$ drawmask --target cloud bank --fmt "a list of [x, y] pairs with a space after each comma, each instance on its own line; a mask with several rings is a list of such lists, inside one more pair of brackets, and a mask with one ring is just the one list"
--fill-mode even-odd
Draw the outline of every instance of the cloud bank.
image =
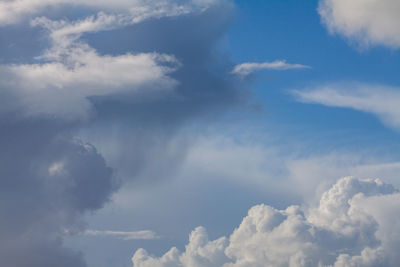
[[298, 100], [305, 103], [313, 103], [333, 107], [349, 108], [360, 111], [370, 113], [378, 117], [385, 124], [396, 129], [400, 129], [400, 107], [398, 103], [400, 103], [400, 92], [398, 88], [381, 85], [373, 85], [352, 83], [354, 84], [334, 84], [320, 87], [315, 89], [302, 91], [292, 91]]
[[[117, 140], [128, 147], [127, 151], [118, 151], [133, 170], [126, 179], [132, 179], [137, 173], [143, 159], [153, 158], [158, 148], [151, 140], [168, 140], [171, 129], [177, 128], [178, 122], [196, 114], [200, 114], [209, 107], [230, 102], [237, 95], [227, 82], [207, 70], [213, 44], [225, 29], [228, 17], [220, 16], [230, 9], [224, 6], [224, 12], [213, 12], [207, 8], [220, 1], [189, 1], [133, 1], [65, 1], [1, 1], [0, 6], [0, 31], [5, 30], [10, 24], [17, 23], [14, 30], [41, 31], [38, 39], [43, 38], [46, 44], [38, 58], [28, 59], [21, 63], [5, 63], [0, 66], [0, 139], [2, 164], [0, 170], [1, 229], [0, 256], [3, 265], [13, 267], [86, 266], [83, 255], [63, 247], [63, 238], [66, 233], [79, 233], [85, 230], [84, 215], [103, 208], [120, 184], [108, 161], [90, 141], [81, 141], [77, 136], [80, 129], [93, 127], [92, 123], [101, 121], [103, 130], [95, 129], [96, 134], [103, 133], [109, 139], [109, 128], [118, 133], [118, 125], [130, 125], [123, 129], [130, 135]], [[87, 34], [102, 33], [113, 34], [111, 30], [127, 30], [131, 32], [114, 39], [117, 44], [128, 44], [129, 49], [119, 49], [119, 45], [113, 44], [113, 51], [106, 51], [94, 46], [104, 42], [90, 42]], [[63, 8], [67, 5], [76, 8], [83, 5], [93, 8], [95, 14], [82, 19], [64, 19]], [[148, 239], [157, 237], [153, 232], [124, 233], [107, 231], [90, 233], [118, 236], [127, 239]], [[154, 42], [148, 38], [161, 32], [178, 35], [168, 40], [161, 36], [162, 41]], [[203, 42], [187, 43], [194, 38], [177, 38], [184, 34], [198, 36]], [[45, 7], [52, 7], [60, 12], [48, 19]], [[142, 42], [156, 44], [149, 50], [136, 46]], [[159, 125], [160, 120], [169, 127], [151, 128], [149, 124]], [[126, 36], [132, 36], [136, 41], [118, 42]], [[211, 29], [205, 23], [213, 20], [218, 25]], [[136, 32], [136, 27], [146, 32], [147, 39]], [[15, 41], [21, 50], [30, 49]], [[185, 25], [184, 29], [176, 30], [178, 25]], [[180, 60], [197, 70], [187, 68]], [[129, 126], [135, 124], [142, 132]], [[202, 55], [198, 59], [193, 51]], [[177, 20], [165, 20], [174, 16]], [[199, 29], [195, 34], [192, 27]], [[39, 40], [30, 40], [33, 44]], [[115, 128], [110, 127], [111, 120]]]
[[[228, 26], [231, 4], [227, 1], [93, 1], [0, 1], [0, 32], [18, 32], [3, 42], [15, 45], [18, 54], [40, 43], [40, 54], [34, 58], [28, 57], [14, 61], [7, 50], [1, 51], [1, 59], [7, 58], [0, 67], [0, 158], [2, 162], [0, 172], [0, 220], [0, 257], [3, 265], [13, 267], [86, 266], [84, 256], [63, 246], [64, 235], [85, 233], [84, 216], [102, 208], [124, 180], [136, 179], [141, 167], [159, 161], [169, 168], [180, 160], [161, 153], [166, 143], [184, 121], [217, 109], [222, 110], [238, 101], [238, 93], [225, 78], [223, 67], [213, 72], [208, 69], [210, 65], [219, 67], [227, 62], [226, 57], [222, 60], [212, 52], [214, 45]], [[151, 238], [153, 233], [105, 232], [126, 238]], [[104, 148], [116, 141], [115, 161]], [[83, 129], [89, 132], [85, 141], [78, 137]], [[20, 36], [26, 34], [33, 38], [20, 43]], [[71, 9], [78, 14], [84, 18], [71, 16]], [[117, 175], [114, 168], [125, 167]], [[100, 147], [93, 136], [100, 136]], [[179, 146], [177, 154], [184, 154]], [[103, 46], [111, 41], [110, 47]]]
[[309, 66], [298, 64], [290, 64], [285, 62], [287, 61], [277, 60], [278, 61], [259, 63], [250, 63], [252, 62], [244, 63], [235, 66], [232, 72], [234, 74], [244, 77], [254, 72], [262, 70], [280, 70], [301, 69], [305, 69], [310, 68]]
[[235, 229], [229, 238], [223, 237], [213, 241], [209, 240], [205, 228], [201, 227], [196, 228], [190, 235], [189, 242], [184, 252], [180, 252], [177, 248], [173, 248], [160, 258], [151, 256], [143, 249], [137, 250], [132, 259], [133, 267], [145, 267], [149, 266], [164, 267], [183, 266], [187, 267], [200, 266], [261, 266], [396, 266], [400, 259], [396, 250], [400, 242], [400, 236], [396, 234], [399, 230], [394, 222], [398, 220], [400, 195], [392, 185], [383, 183], [378, 179], [361, 180], [351, 177], [341, 179], [322, 195], [318, 206], [314, 208], [302, 208], [298, 206], [291, 206], [284, 210], [278, 210], [266, 205], [258, 205], [251, 208], [239, 227]]
[[358, 43], [363, 46], [374, 45], [381, 45], [393, 48], [400, 48], [400, 18], [398, 15], [400, 11], [400, 2], [396, 0], [371, 0], [373, 1], [357, 0], [350, 1], [342, 0], [320, 0], [319, 4], [318, 11], [321, 16], [322, 21], [331, 33], [337, 33], [342, 35], [350, 40]]

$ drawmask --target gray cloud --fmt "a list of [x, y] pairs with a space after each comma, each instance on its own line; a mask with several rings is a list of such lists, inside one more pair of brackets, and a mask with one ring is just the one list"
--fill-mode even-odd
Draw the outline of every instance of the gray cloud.
[[[141, 169], [151, 165], [164, 166], [166, 172], [178, 165], [185, 152], [186, 144], [181, 144], [169, 154], [164, 152], [174, 134], [190, 119], [212, 117], [243, 101], [246, 95], [233, 86], [229, 78], [230, 61], [214, 48], [229, 24], [233, 7], [229, 1], [196, 1], [182, 1], [189, 9], [196, 6], [196, 12], [170, 13], [166, 15], [146, 15], [146, 19], [128, 24], [108, 26], [100, 23], [95, 30], [78, 30], [86, 20], [59, 20], [63, 15], [62, 6], [53, 6], [66, 1], [10, 1], [0, 4], [0, 20], [16, 24], [3, 23], [2, 33], [12, 30], [31, 33], [29, 48], [23, 44], [24, 38], [18, 35], [0, 43], [7, 48], [0, 56], [3, 63], [0, 69], [1, 84], [0, 130], [1, 158], [0, 177], [0, 217], [6, 218], [0, 222], [0, 257], [4, 265], [12, 267], [85, 266], [84, 256], [63, 247], [63, 235], [83, 232], [85, 228], [83, 216], [104, 207], [122, 180], [137, 179]], [[50, 26], [43, 30], [25, 25], [25, 19], [40, 15], [48, 4], [60, 10], [49, 20], [41, 19], [37, 26]], [[102, 9], [118, 13], [128, 1], [120, 1], [111, 8], [109, 2], [85, 1], [96, 13]], [[51, 36], [64, 27], [73, 27], [73, 34]], [[22, 57], [17, 59], [6, 52], [11, 51], [14, 56], [26, 49]], [[155, 177], [143, 177], [143, 182], [151, 182]], [[106, 148], [115, 141], [115, 152]], [[77, 5], [70, 5], [74, 11], [81, 11]], [[62, 27], [53, 28], [56, 20]], [[157, 2], [146, 2], [148, 8]]]
[[396, 266], [399, 259], [396, 250], [400, 239], [398, 235], [389, 234], [398, 231], [392, 222], [397, 219], [400, 198], [400, 194], [392, 185], [382, 183], [379, 179], [360, 180], [350, 177], [341, 179], [321, 196], [319, 205], [314, 208], [301, 208], [297, 206], [291, 206], [284, 210], [278, 210], [266, 205], [259, 205], [252, 207], [241, 223], [228, 238], [223, 237], [213, 241], [209, 240], [206, 231], [203, 227], [197, 228], [191, 233], [188, 244], [183, 253], [174, 247], [160, 258], [151, 256], [143, 249], [137, 250], [132, 259], [133, 266], [137, 267], [156, 266], [160, 267], [184, 266], [188, 267], [197, 266], [326, 266]]
[[64, 230], [77, 231], [82, 227], [81, 215], [87, 212], [102, 207], [117, 186], [111, 170], [93, 146], [72, 139], [69, 133], [55, 123], [47, 121], [15, 122], [8, 122], [1, 121], [0, 142], [2, 149], [0, 156], [2, 163], [0, 170], [0, 195], [1, 201], [0, 216], [3, 218], [0, 223], [1, 233], [0, 252], [2, 263], [7, 266], [85, 266], [84, 262], [79, 254], [71, 252], [62, 248], [61, 235]]

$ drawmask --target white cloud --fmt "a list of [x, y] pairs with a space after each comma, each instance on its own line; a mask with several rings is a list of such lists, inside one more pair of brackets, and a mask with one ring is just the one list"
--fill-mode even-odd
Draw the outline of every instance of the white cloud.
[[349, 108], [373, 114], [383, 121], [383, 123], [396, 129], [400, 129], [400, 88], [378, 85], [358, 84], [334, 84], [320, 87], [315, 89], [302, 91], [292, 91], [297, 96], [299, 101], [307, 103], [314, 103], [332, 107]]
[[19, 0], [10, 0], [0, 2], [0, 25], [6, 25], [16, 23], [28, 16], [39, 14], [44, 11], [48, 7], [59, 7], [64, 5], [86, 7], [92, 8], [96, 10], [102, 10], [114, 12], [123, 12], [126, 14], [131, 14], [132, 20], [136, 21], [144, 19], [149, 17], [170, 16], [187, 13], [198, 10], [201, 11], [216, 3], [221, 2], [220, 0], [191, 0], [180, 2], [181, 3], [165, 0], [153, 0], [149, 1], [141, 0], [117, 0], [115, 1], [99, 0]]
[[85, 119], [91, 115], [92, 107], [89, 97], [126, 93], [146, 92], [150, 90], [167, 92], [174, 88], [178, 82], [167, 76], [181, 66], [178, 60], [172, 55], [154, 53], [126, 54], [113, 56], [109, 55], [101, 55], [94, 49], [80, 39], [83, 34], [115, 29], [147, 20], [202, 12], [211, 6], [222, 1], [216, 0], [160, 1], [125, 0], [109, 1], [101, 1], [85, 0], [81, 1], [51, 0], [14, 0], [0, 2], [0, 24], [9, 24], [17, 22], [28, 15], [40, 14], [47, 7], [52, 6], [61, 8], [66, 5], [93, 7], [97, 13], [81, 20], [73, 21], [64, 20], [54, 21], [44, 17], [38, 17], [31, 20], [31, 27], [39, 26], [45, 28], [49, 36], [51, 46], [37, 59], [41, 62], [36, 64], [0, 65], [1, 86], [5, 88], [0, 94], [3, 99], [7, 99], [6, 104], [0, 108], [0, 112], [20, 114], [26, 117], [44, 116], [61, 118], [70, 120]]
[[195, 229], [190, 236], [189, 242], [183, 253], [174, 248], [160, 258], [151, 256], [143, 249], [137, 250], [132, 259], [134, 267], [156, 266], [161, 267], [186, 266], [184, 267], [205, 266], [243, 267], [248, 266], [338, 266], [397, 266], [399, 259], [397, 251], [400, 244], [399, 226], [396, 222], [400, 219], [400, 193], [391, 185], [382, 183], [379, 179], [360, 180], [350, 177], [341, 179], [322, 195], [318, 206], [314, 208], [302, 208], [298, 206], [291, 206], [284, 210], [278, 210], [266, 205], [258, 205], [251, 208], [239, 227], [235, 229], [229, 238], [223, 237], [214, 241], [209, 241], [205, 229], [201, 227]]
[[123, 240], [147, 240], [158, 239], [159, 237], [154, 231], [148, 230], [130, 232], [122, 231], [109, 231], [105, 230], [101, 231], [97, 230], [87, 230], [82, 234], [90, 236], [106, 236], [115, 237], [119, 238]]
[[40, 64], [4, 65], [0, 67], [0, 73], [5, 76], [1, 83], [6, 90], [2, 93], [14, 96], [14, 101], [8, 102], [2, 108], [2, 112], [13, 112], [17, 111], [28, 117], [45, 116], [54, 116], [71, 119], [87, 118], [92, 106], [87, 97], [94, 96], [108, 95], [127, 92], [136, 92], [140, 90], [171, 90], [177, 82], [167, 76], [180, 65], [173, 56], [152, 53], [146, 54], [127, 54], [116, 56], [100, 55], [93, 49], [85, 45], [81, 44], [67, 51], [62, 59]]
[[[400, 172], [400, 162], [390, 161], [379, 155], [375, 155], [368, 153], [364, 153], [360, 151], [356, 153], [352, 152], [339, 152], [322, 155], [315, 155], [303, 158], [295, 158], [287, 159], [285, 163], [290, 179], [290, 183], [297, 191], [301, 193], [303, 197], [307, 202], [311, 202], [315, 201], [315, 195], [320, 196], [336, 178], [350, 175], [363, 178], [374, 177], [380, 177], [386, 182], [393, 184], [398, 187], [400, 187], [398, 176]], [[376, 158], [380, 158], [379, 162]]]
[[331, 33], [338, 33], [343, 35], [348, 38], [357, 42], [364, 46], [369, 44], [380, 45], [384, 45], [393, 48], [400, 48], [400, 2], [397, 0], [354, 0], [350, 1], [346, 0], [320, 0], [318, 10], [321, 16], [323, 22]]
[[244, 77], [254, 72], [262, 70], [280, 70], [301, 69], [305, 69], [310, 68], [309, 66], [298, 64], [290, 64], [285, 62], [287, 61], [278, 60], [277, 61], [260, 63], [251, 63], [253, 62], [243, 63], [235, 66], [232, 72], [234, 74]]
[[[178, 83], [167, 75], [176, 70], [180, 65], [174, 56], [154, 53], [128, 54], [115, 56], [105, 55], [99, 55], [96, 50], [79, 40], [82, 34], [90, 32], [96, 32], [113, 29], [137, 23], [147, 19], [181, 15], [193, 12], [201, 12], [218, 1], [211, 0], [199, 1], [194, 0], [180, 3], [165, 1], [121, 1], [114, 3], [110, 7], [123, 7], [127, 9], [107, 14], [101, 11], [95, 16], [90, 16], [86, 19], [75, 21], [53, 21], [41, 16], [31, 21], [32, 26], [40, 26], [47, 29], [51, 42], [51, 46], [39, 59], [45, 62], [34, 64], [6, 65], [0, 66], [0, 74], [4, 77], [1, 83], [5, 89], [2, 93], [2, 98], [11, 100], [1, 108], [0, 112], [18, 112], [28, 117], [43, 116], [53, 116], [75, 120], [89, 117], [92, 106], [87, 97], [140, 91], [157, 90], [169, 90], [174, 88]], [[52, 5], [66, 4], [66, 1], [22, 1], [9, 1], [0, 3], [0, 20], [6, 16], [21, 15], [25, 12], [35, 12], [41, 7]], [[77, 4], [108, 8], [108, 2], [85, 1], [77, 3], [73, 1], [68, 4]]]

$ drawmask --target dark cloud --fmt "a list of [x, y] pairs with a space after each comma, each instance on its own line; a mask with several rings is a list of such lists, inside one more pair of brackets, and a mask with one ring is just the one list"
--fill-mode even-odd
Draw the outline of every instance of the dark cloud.
[[187, 119], [195, 116], [214, 115], [219, 114], [228, 107], [242, 103], [247, 93], [235, 86], [230, 73], [232, 65], [225, 51], [219, 50], [218, 45], [226, 31], [233, 17], [234, 9], [231, 4], [224, 2], [199, 15], [194, 15], [153, 20], [117, 30], [89, 35], [86, 40], [101, 53], [110, 54], [153, 52], [162, 53], [173, 55], [182, 63], [182, 67], [170, 75], [180, 83], [173, 93], [160, 96], [159, 91], [155, 97], [153, 92], [147, 93], [144, 89], [140, 95], [136, 94], [130, 97], [125, 95], [122, 102], [117, 96], [113, 98], [107, 97], [92, 98], [103, 117], [118, 118], [125, 118], [136, 123], [163, 125], [163, 127], [183, 122]]
[[0, 126], [0, 159], [1, 163], [0, 174], [0, 231], [2, 238], [0, 244], [0, 256], [3, 266], [85, 266], [83, 259], [79, 254], [66, 250], [62, 246], [61, 236], [67, 231], [76, 231], [84, 226], [81, 217], [83, 213], [103, 207], [117, 186], [111, 170], [93, 146], [74, 140], [65, 125], [61, 126], [49, 121], [29, 121], [7, 122], [1, 121]]
[[[166, 92], [141, 90], [141, 92], [89, 97], [94, 106], [96, 116], [78, 124], [67, 123], [62, 117], [19, 116], [19, 107], [10, 109], [14, 114], [1, 112], [0, 121], [0, 230], [0, 257], [2, 265], [12, 267], [85, 266], [84, 256], [63, 247], [62, 239], [65, 234], [80, 231], [85, 227], [82, 217], [85, 213], [92, 212], [102, 207], [118, 187], [115, 172], [121, 180], [138, 179], [142, 170], [151, 167], [159, 170], [141, 179], [145, 183], [150, 183], [178, 166], [185, 153], [186, 143], [175, 144], [173, 138], [182, 126], [196, 118], [203, 118], [203, 122], [217, 117], [230, 107], [236, 106], [246, 98], [246, 93], [239, 90], [232, 81], [229, 72], [232, 66], [226, 54], [218, 48], [218, 43], [230, 24], [233, 13], [233, 5], [222, 0], [218, 5], [201, 14], [162, 19], [155, 19], [121, 29], [88, 35], [84, 35], [84, 39], [101, 54], [119, 55], [125, 53], [139, 53], [154, 52], [174, 55], [182, 65], [171, 77], [180, 83], [172, 92]], [[2, 27], [1, 33], [7, 35], [9, 39], [0, 41], [2, 63], [31, 63], [43, 49], [47, 41], [36, 28], [17, 26]], [[1, 95], [8, 101], [20, 97], [5, 86], [11, 85], [4, 82]], [[78, 133], [94, 144], [105, 155], [100, 155], [94, 145], [77, 140]], [[13, 104], [1, 103], [8, 106]]]
[[[147, 91], [142, 89], [140, 93], [91, 98], [99, 115], [97, 122], [85, 131], [85, 136], [103, 151], [111, 149], [119, 153], [110, 152], [110, 157], [106, 156], [122, 177], [136, 182], [152, 184], [156, 180], [162, 180], [179, 167], [179, 162], [184, 158], [188, 142], [175, 142], [174, 137], [184, 126], [191, 125], [199, 129], [212, 122], [217, 122], [227, 111], [244, 106], [249, 97], [249, 92], [238, 87], [230, 73], [232, 66], [227, 53], [220, 45], [222, 39], [232, 21], [235, 10], [231, 3], [225, 2], [207, 10], [203, 14], [153, 20], [121, 29], [88, 35], [84, 39], [102, 54], [109, 54], [158, 52], [174, 55], [182, 64], [181, 68], [170, 75], [179, 82], [173, 92]], [[142, 171], [148, 169], [159, 169], [146, 175], [141, 175]]]

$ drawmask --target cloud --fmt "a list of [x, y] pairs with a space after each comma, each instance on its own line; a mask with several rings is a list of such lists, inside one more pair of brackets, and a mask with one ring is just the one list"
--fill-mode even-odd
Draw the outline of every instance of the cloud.
[[400, 19], [398, 15], [400, 11], [400, 3], [396, 0], [365, 1], [361, 0], [348, 1], [344, 0], [320, 0], [318, 10], [324, 24], [331, 33], [337, 33], [342, 35], [350, 40], [358, 43], [363, 46], [372, 45], [381, 45], [393, 48], [400, 48]]
[[54, 116], [70, 120], [87, 119], [92, 111], [92, 105], [88, 97], [93, 96], [99, 96], [130, 92], [134, 93], [141, 90], [150, 91], [169, 91], [178, 83], [167, 76], [180, 64], [173, 56], [155, 54], [127, 54], [118, 56], [100, 55], [90, 47], [84, 46], [78, 46], [68, 52], [65, 60], [59, 60], [41, 64], [25, 64], [0, 66], [0, 73], [4, 78], [0, 84], [6, 89], [3, 93], [5, 98], [12, 97], [14, 101], [5, 104], [0, 111], [4, 113], [14, 113], [18, 111], [23, 117]]
[[203, 227], [196, 228], [191, 234], [184, 253], [174, 248], [159, 258], [151, 256], [143, 249], [137, 250], [132, 259], [134, 267], [156, 266], [161, 267], [186, 266], [184, 267], [201, 266], [300, 266], [395, 266], [399, 259], [396, 250], [400, 241], [400, 236], [389, 234], [398, 232], [397, 226], [391, 222], [398, 219], [400, 195], [392, 185], [383, 183], [378, 179], [360, 180], [350, 177], [341, 179], [322, 195], [318, 206], [309, 208], [302, 208], [298, 206], [291, 206], [284, 210], [278, 210], [266, 205], [259, 205], [252, 207], [241, 223], [228, 238], [223, 237], [213, 241], [209, 241], [207, 233]]
[[[204, 6], [212, 5], [215, 1], [191, 1], [184, 4], [195, 13], [181, 13], [172, 19], [165, 13], [145, 15], [145, 19], [129, 25], [108, 23], [109, 19], [132, 15], [124, 4], [138, 3], [136, 7], [147, 7], [144, 11], [151, 11], [153, 3], [156, 11], [160, 1], [99, 1], [60, 1], [1, 1], [0, 9], [1, 32], [17, 32], [4, 42], [15, 43], [16, 56], [36, 45], [41, 52], [34, 59], [29, 52], [23, 59], [5, 55], [11, 59], [0, 66], [0, 161], [0, 217], [5, 219], [0, 221], [0, 256], [3, 265], [15, 267], [73, 266], [86, 266], [83, 254], [66, 248], [62, 243], [66, 233], [78, 234], [85, 231], [84, 217], [105, 206], [122, 181], [137, 179], [141, 169], [162, 162], [166, 171], [180, 162], [181, 156], [172, 159], [161, 151], [186, 121], [203, 116], [209, 112], [222, 111], [242, 101], [242, 96], [225, 76], [228, 60], [214, 51], [215, 45], [230, 23], [232, 7], [230, 3], [203, 10]], [[117, 143], [114, 152], [117, 158], [112, 158], [104, 146]], [[66, 6], [86, 18], [74, 20]], [[29, 29], [24, 22], [37, 15], [47, 17], [34, 20]], [[176, 149], [176, 155], [184, 154], [186, 143]], [[28, 43], [12, 39], [22, 35], [27, 36]], [[85, 141], [78, 137], [80, 131], [86, 131]], [[156, 179], [149, 175], [143, 181], [150, 183]], [[81, 2], [94, 9], [79, 8]], [[50, 13], [47, 7], [52, 7], [51, 20], [46, 16]], [[144, 9], [136, 8], [137, 13]]]
[[107, 236], [116, 237], [125, 240], [149, 240], [158, 239], [159, 237], [154, 231], [148, 230], [131, 232], [121, 231], [107, 231], [91, 230], [87, 230], [82, 234], [90, 236]]
[[300, 69], [305, 69], [310, 68], [309, 66], [298, 64], [290, 64], [285, 62], [287, 61], [278, 60], [277, 61], [260, 63], [243, 63], [235, 66], [232, 72], [234, 74], [244, 77], [254, 72], [262, 70], [281, 70]]
[[[74, 21], [60, 20], [51, 20], [45, 17], [37, 17], [30, 22], [33, 27], [39, 26], [45, 28], [50, 40], [50, 46], [41, 56], [37, 57], [40, 63], [26, 64], [9, 64], [0, 66], [0, 74], [3, 78], [1, 85], [7, 88], [3, 97], [10, 100], [0, 111], [11, 113], [22, 110], [21, 114], [27, 117], [50, 116], [71, 120], [87, 119], [93, 112], [93, 107], [89, 97], [97, 96], [136, 93], [142, 91], [163, 91], [161, 95], [175, 88], [178, 82], [168, 76], [182, 65], [173, 55], [151, 52], [153, 53], [134, 53], [130, 52], [119, 55], [101, 55], [93, 48], [81, 40], [82, 34], [101, 32], [137, 24], [149, 19], [181, 16], [193, 13], [201, 13], [218, 1], [187, 1], [180, 4], [169, 1], [135, 1], [130, 4], [127, 12], [121, 10], [108, 14], [102, 11], [84, 19]], [[0, 4], [0, 22], [2, 9], [11, 10], [16, 12], [35, 11], [42, 6], [61, 4], [68, 2], [60, 1], [8, 1]], [[79, 4], [96, 6], [106, 8], [102, 2], [87, 1]], [[122, 1], [115, 4], [124, 7], [128, 2]]]
[[299, 101], [306, 103], [312, 103], [319, 104], [331, 107], [335, 107], [348, 108], [373, 114], [379, 118], [385, 124], [395, 129], [400, 129], [400, 108], [398, 104], [400, 100], [400, 93], [399, 88], [381, 85], [373, 85], [352, 83], [354, 84], [333, 84], [319, 87], [315, 89], [300, 91], [293, 91], [293, 94], [297, 97]]
[[[28, 266], [86, 266], [81, 254], [65, 249], [62, 245], [62, 238], [64, 229], [74, 232], [79, 232], [83, 228], [82, 215], [102, 207], [108, 201], [118, 185], [113, 174], [113, 170], [108, 167], [104, 159], [92, 145], [81, 142], [71, 137], [69, 131], [65, 130], [66, 126], [60, 126], [55, 122], [43, 120], [28, 122], [10, 118], [0, 121], [0, 144], [2, 148], [0, 155], [2, 166], [0, 170], [0, 200], [2, 204], [0, 211], [2, 219], [0, 223], [0, 233], [2, 237], [0, 244], [0, 256], [4, 265], [21, 267]], [[25, 257], [20, 257], [21, 252]]]
[[[81, 7], [87, 7], [96, 10], [105, 10], [115, 12], [124, 12], [131, 13], [132, 16], [131, 21], [137, 21], [150, 17], [154, 17], [184, 14], [192, 12], [194, 10], [203, 10], [216, 3], [220, 2], [220, 0], [191, 0], [178, 2], [163, 0], [153, 0], [149, 1], [137, 0], [131, 1], [123, 0], [119, 0], [111, 2], [102, 0], [98, 1], [88, 0], [71, 0], [73, 1], [65, 0], [12, 0], [8, 1], [2, 1], [0, 4], [0, 25], [7, 25], [17, 23], [28, 16], [40, 14], [46, 10], [44, 9], [51, 7], [55, 8], [63, 6]], [[128, 22], [125, 18], [124, 22]]]

